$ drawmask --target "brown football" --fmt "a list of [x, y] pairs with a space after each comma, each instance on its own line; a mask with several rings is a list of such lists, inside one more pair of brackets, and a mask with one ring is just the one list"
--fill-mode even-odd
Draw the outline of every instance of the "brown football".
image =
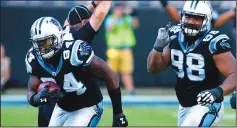
[[54, 82], [50, 81], [44, 81], [46, 82], [42, 82], [39, 86], [37, 90], [37, 92], [40, 92], [46, 85], [50, 84], [51, 85], [49, 89], [47, 90], [50, 92], [56, 89], [58, 89], [60, 93], [61, 90], [58, 84]]

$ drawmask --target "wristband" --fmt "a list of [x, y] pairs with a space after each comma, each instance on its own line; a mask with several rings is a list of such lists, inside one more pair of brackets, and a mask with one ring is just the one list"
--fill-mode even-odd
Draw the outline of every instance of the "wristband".
[[217, 99], [216, 98], [216, 103], [219, 103], [223, 101], [223, 89], [220, 87], [216, 87], [218, 88], [215, 88], [211, 90], [214, 95]]
[[165, 9], [165, 7], [166, 7], [168, 3], [167, 4], [167, 0], [160, 0], [160, 1]]
[[223, 89], [221, 87], [217, 87], [216, 89], [219, 93], [219, 97], [223, 97]]
[[92, 4], [95, 9], [97, 5], [95, 4], [94, 0], [90, 3]]
[[154, 46], [153, 49], [158, 52], [163, 52], [163, 48], [159, 48], [161, 47]]
[[35, 106], [33, 107], [37, 107], [39, 106], [35, 104], [34, 100], [34, 96], [37, 95], [36, 93], [31, 96], [29, 101], [30, 105]]

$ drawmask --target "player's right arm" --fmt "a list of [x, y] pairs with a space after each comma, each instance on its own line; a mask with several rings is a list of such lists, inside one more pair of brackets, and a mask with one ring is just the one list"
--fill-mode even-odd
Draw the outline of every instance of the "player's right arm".
[[170, 62], [170, 47], [169, 49], [168, 43], [171, 43], [169, 42], [177, 37], [178, 36], [174, 35], [170, 37], [169, 38], [168, 29], [170, 26], [171, 25], [166, 25], [166, 27], [163, 27], [158, 30], [158, 35], [154, 45], [154, 47], [150, 53], [147, 60], [147, 68], [148, 72], [154, 73], [154, 74], [162, 72], [164, 70], [169, 66]]
[[153, 49], [152, 50], [149, 54], [147, 61], [147, 68], [148, 72], [150, 72], [154, 74], [157, 74], [163, 71], [169, 66], [170, 62], [170, 48], [167, 46], [166, 46], [163, 51], [164, 52], [155, 51], [157, 50]]
[[30, 75], [28, 83], [28, 90], [27, 99], [30, 105], [31, 103], [31, 105], [36, 107], [39, 105], [34, 104], [33, 101], [31, 101], [33, 97], [33, 96], [37, 94], [37, 90], [41, 82], [39, 78], [37, 76], [31, 75]]
[[102, 1], [96, 8], [89, 21], [92, 27], [95, 31], [99, 31], [98, 30], [102, 24], [109, 11], [112, 4], [112, 1]]
[[50, 85], [46, 85], [42, 90], [37, 93], [38, 88], [41, 83], [41, 81], [39, 77], [36, 74], [35, 69], [38, 67], [35, 67], [36, 61], [37, 63], [35, 55], [33, 54], [31, 49], [30, 49], [26, 56], [25, 61], [27, 72], [30, 75], [28, 83], [28, 90], [27, 99], [30, 105], [37, 107], [42, 104], [45, 104], [53, 102], [57, 102], [59, 100], [60, 96], [61, 95], [57, 93], [56, 90], [49, 92], [48, 91], [48, 87], [49, 89]]

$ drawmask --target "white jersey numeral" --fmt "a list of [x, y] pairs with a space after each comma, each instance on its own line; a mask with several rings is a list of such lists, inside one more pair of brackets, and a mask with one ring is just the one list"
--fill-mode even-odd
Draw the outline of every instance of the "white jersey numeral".
[[183, 78], [184, 77], [183, 62], [184, 61], [183, 58], [183, 53], [182, 52], [178, 50], [172, 49], [171, 51], [171, 55], [172, 65], [178, 68], [178, 70], [175, 70], [175, 71], [179, 78]]
[[73, 92], [77, 91], [75, 92], [79, 95], [83, 94], [86, 90], [87, 89], [86, 86], [83, 85], [82, 82], [79, 82], [77, 81], [72, 73], [67, 73], [69, 74], [65, 74], [64, 77], [64, 83], [63, 87], [66, 92]]
[[30, 51], [28, 59], [29, 64], [34, 58], [35, 60], [35, 57]]
[[[178, 69], [179, 70], [175, 70], [176, 73], [179, 78], [184, 78], [184, 70], [183, 63], [186, 63], [187, 67], [186, 69], [187, 71], [187, 76], [190, 80], [195, 81], [201, 81], [205, 79], [205, 74], [204, 65], [205, 67], [204, 57], [200, 54], [192, 53], [188, 53], [186, 56], [186, 62], [184, 62], [184, 54], [179, 50], [172, 49], [171, 51], [171, 55], [172, 65]], [[194, 62], [194, 61], [196, 61], [195, 65]], [[196, 74], [193, 73], [196, 72]]]

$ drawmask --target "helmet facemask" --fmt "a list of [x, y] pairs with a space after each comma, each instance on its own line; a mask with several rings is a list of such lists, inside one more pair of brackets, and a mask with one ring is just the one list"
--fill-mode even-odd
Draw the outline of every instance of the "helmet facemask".
[[185, 35], [190, 36], [196, 36], [200, 35], [207, 30], [208, 30], [208, 19], [206, 15], [202, 14], [193, 13], [189, 12], [184, 12], [183, 10], [181, 17], [181, 25], [182, 31], [183, 31]]
[[30, 39], [31, 42], [34, 50], [38, 56], [40, 56], [44, 59], [49, 59], [53, 57], [61, 48], [61, 43], [59, 43], [59, 39], [54, 35], [50, 35], [52, 36], [48, 36], [43, 38], [39, 38], [32, 40], [34, 39]]
[[55, 54], [59, 52], [62, 47], [63, 34], [61, 25], [60, 24], [55, 18], [51, 17], [41, 17], [35, 21], [31, 27], [30, 36], [31, 34], [30, 42], [32, 43], [33, 49], [36, 54], [43, 59], [49, 59], [56, 55]]

